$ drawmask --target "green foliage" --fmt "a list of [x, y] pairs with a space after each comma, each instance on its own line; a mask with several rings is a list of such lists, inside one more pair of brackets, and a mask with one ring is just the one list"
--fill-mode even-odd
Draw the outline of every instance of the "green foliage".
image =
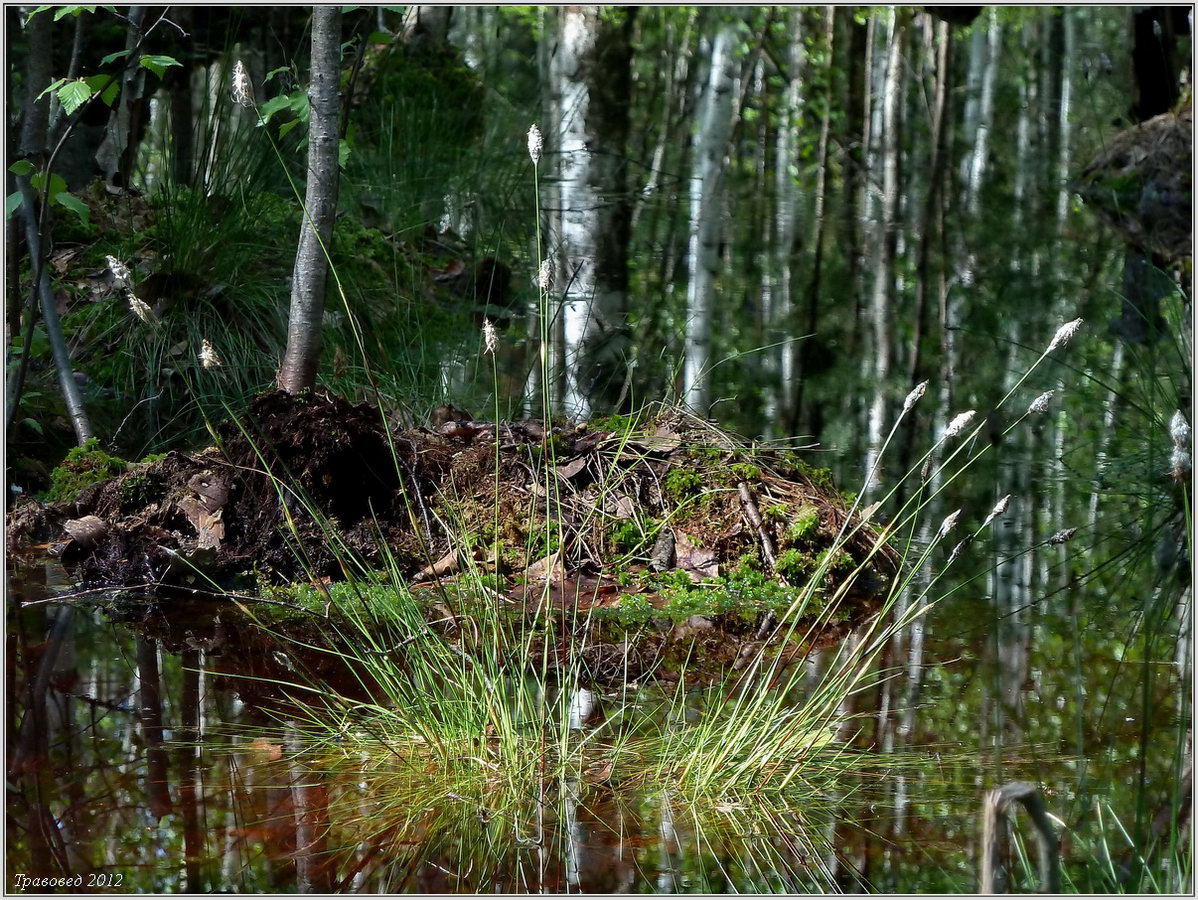
[[820, 524], [820, 516], [817, 507], [808, 505], [800, 508], [795, 514], [793, 519], [787, 527], [785, 535], [786, 541], [792, 544], [809, 541], [815, 537]]
[[700, 474], [692, 470], [680, 467], [674, 467], [667, 472], [662, 481], [665, 495], [676, 501], [680, 501], [698, 495], [705, 487], [704, 479]]
[[66, 458], [51, 474], [51, 487], [45, 498], [50, 501], [63, 501], [75, 498], [82, 489], [92, 484], [113, 478], [125, 472], [128, 466], [126, 461], [108, 454], [100, 448], [98, 439], [92, 438], [83, 444], [70, 450]]

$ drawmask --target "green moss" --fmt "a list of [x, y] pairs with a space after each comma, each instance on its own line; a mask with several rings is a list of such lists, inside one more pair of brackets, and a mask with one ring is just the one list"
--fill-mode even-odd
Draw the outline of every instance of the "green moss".
[[675, 468], [667, 472], [663, 480], [663, 486], [666, 496], [677, 501], [684, 500], [701, 492], [705, 486], [703, 478], [697, 473], [691, 470], [683, 468]]
[[590, 427], [592, 431], [606, 431], [623, 434], [634, 430], [637, 423], [633, 417], [620, 415], [594, 417], [590, 421]]
[[785, 533], [786, 541], [792, 544], [810, 541], [816, 536], [820, 523], [819, 511], [813, 506], [803, 506], [795, 514]]
[[62, 464], [51, 472], [51, 487], [46, 496], [49, 501], [61, 501], [73, 499], [84, 488], [91, 484], [113, 478], [125, 472], [128, 465], [124, 460], [111, 456], [100, 449], [98, 440], [92, 437], [82, 445], [71, 449]]
[[743, 481], [754, 481], [760, 479], [761, 475], [761, 471], [757, 466], [747, 463], [735, 463], [728, 467], [728, 471], [734, 480], [738, 482]]
[[620, 554], [634, 553], [649, 548], [656, 540], [661, 527], [659, 522], [644, 523], [632, 518], [613, 522], [609, 532], [609, 542], [615, 553]]
[[123, 510], [135, 510], [161, 500], [165, 494], [167, 488], [161, 479], [148, 472], [136, 472], [128, 475], [120, 482], [118, 493]]
[[802, 584], [809, 576], [813, 568], [813, 557], [809, 554], [793, 548], [779, 554], [777, 558], [777, 570], [792, 584]]

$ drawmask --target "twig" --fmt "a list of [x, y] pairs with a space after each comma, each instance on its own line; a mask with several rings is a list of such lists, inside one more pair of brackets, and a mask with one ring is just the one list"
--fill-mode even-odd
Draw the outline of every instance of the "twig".
[[737, 487], [743, 509], [747, 517], [756, 530], [761, 542], [763, 554], [771, 570], [776, 571], [777, 562], [776, 551], [773, 540], [766, 527], [748, 483], [742, 480], [738, 482]]

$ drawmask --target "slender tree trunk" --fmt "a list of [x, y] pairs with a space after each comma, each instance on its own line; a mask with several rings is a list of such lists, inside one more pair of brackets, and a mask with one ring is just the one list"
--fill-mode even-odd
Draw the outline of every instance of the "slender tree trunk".
[[900, 19], [901, 11], [892, 9], [889, 30], [888, 51], [882, 101], [881, 169], [882, 190], [874, 240], [875, 244], [873, 261], [874, 279], [871, 308], [874, 364], [874, 391], [868, 419], [868, 448], [865, 471], [873, 474], [866, 487], [867, 495], [876, 492], [880, 476], [874, 469], [879, 460], [885, 433], [891, 372], [894, 353], [895, 327], [894, 317], [896, 244], [899, 192], [898, 175], [900, 140], [900, 103], [903, 81], [903, 50], [906, 27]]
[[690, 223], [688, 249], [689, 269], [686, 332], [682, 396], [685, 403], [697, 412], [706, 413], [710, 402], [710, 374], [715, 280], [718, 273], [724, 164], [734, 126], [733, 111], [737, 90], [735, 70], [736, 38], [735, 25], [727, 24], [719, 29], [712, 44], [710, 69], [696, 124], [689, 189], [690, 199]]
[[624, 381], [628, 345], [626, 324], [629, 222], [626, 144], [629, 127], [629, 95], [631, 91], [631, 33], [634, 13], [603, 13], [595, 6], [559, 7], [560, 39], [549, 70], [559, 108], [557, 116], [558, 181], [558, 270], [562, 278], [562, 324], [564, 331], [565, 412], [580, 419], [588, 418], [594, 401], [610, 407]]
[[803, 102], [801, 73], [805, 55], [801, 7], [792, 7], [787, 12], [790, 37], [786, 62], [788, 81], [776, 139], [774, 167], [775, 176], [773, 253], [767, 282], [769, 301], [767, 305], [767, 344], [776, 346], [771, 352], [775, 357], [775, 379], [767, 395], [765, 424], [770, 436], [774, 436], [796, 387], [796, 349], [793, 337], [795, 315], [792, 294], [792, 263], [796, 244], [799, 195], [795, 172], [798, 167], [798, 133]]
[[339, 179], [338, 156], [338, 127], [341, 12], [338, 6], [318, 6], [313, 8], [311, 48], [311, 83], [308, 94], [310, 107], [307, 186], [305, 200], [305, 212], [295, 259], [286, 352], [278, 374], [278, 387], [292, 394], [314, 387], [320, 357], [325, 286], [328, 272], [327, 250], [330, 246], [337, 203]]
[[[787, 433], [794, 434], [798, 432], [803, 410], [805, 378], [809, 356], [808, 342], [815, 339], [818, 327], [824, 256], [826, 240], [829, 151], [833, 103], [833, 89], [835, 60], [836, 6], [824, 6], [824, 18], [824, 105], [817, 154], [816, 181], [813, 194], [812, 235], [812, 259], [810, 275], [806, 290], [805, 305], [806, 314], [801, 335], [791, 335], [801, 338], [795, 348], [793, 384], [785, 411], [787, 416]], [[818, 441], [817, 416], [812, 416], [807, 423], [813, 435]]]

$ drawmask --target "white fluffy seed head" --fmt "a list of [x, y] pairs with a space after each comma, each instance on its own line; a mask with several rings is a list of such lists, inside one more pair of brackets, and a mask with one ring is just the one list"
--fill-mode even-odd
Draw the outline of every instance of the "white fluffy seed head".
[[924, 381], [919, 384], [909, 392], [904, 401], [901, 414], [906, 414], [925, 393], [928, 386], [928, 381]]
[[1175, 448], [1184, 449], [1189, 445], [1191, 438], [1191, 429], [1183, 413], [1178, 409], [1173, 415], [1170, 421], [1169, 426], [1170, 435]]
[[199, 355], [199, 360], [204, 369], [208, 370], [222, 366], [222, 362], [215, 349], [208, 339], [204, 338], [202, 342], [202, 346]]
[[537, 286], [542, 290], [548, 291], [551, 287], [553, 282], [553, 267], [550, 259], [546, 258], [541, 261], [538, 271], [537, 278]]
[[936, 538], [938, 540], [946, 536], [955, 526], [961, 514], [961, 510], [959, 509], [945, 517], [938, 530]]
[[493, 354], [498, 346], [498, 339], [495, 327], [490, 319], [485, 319], [483, 325], [483, 333], [484, 353], [488, 353]]
[[131, 274], [125, 265], [114, 257], [109, 254], [106, 258], [107, 265], [115, 281], [118, 288], [132, 288], [132, 283]]
[[973, 541], [973, 535], [968, 535], [956, 545], [951, 552], [949, 562], [956, 560]]
[[969, 424], [976, 414], [976, 410], [968, 410], [953, 418], [946, 428], [944, 436], [946, 439], [954, 437], [962, 432]]
[[1066, 345], [1070, 341], [1080, 328], [1084, 320], [1080, 317], [1060, 326], [1053, 338], [1046, 352], [1050, 353], [1058, 348]]
[[538, 164], [542, 154], [543, 142], [541, 133], [535, 122], [530, 128], [527, 135], [528, 153], [534, 165]]
[[1078, 528], [1067, 528], [1059, 531], [1055, 533], [1048, 539], [1047, 543], [1051, 545], [1060, 545], [1065, 543], [1072, 539], [1077, 533]]
[[1170, 458], [1170, 475], [1176, 480], [1184, 483], [1189, 481], [1192, 465], [1192, 461], [1190, 453], [1184, 447], [1175, 447], [1172, 452]]
[[240, 105], [248, 107], [253, 105], [252, 87], [250, 79], [242, 61], [238, 60], [234, 65], [232, 79], [232, 99]]
[[1047, 412], [1049, 403], [1054, 395], [1056, 390], [1050, 390], [1041, 394], [1031, 402], [1027, 410], [1028, 414], [1042, 414]]
[[1004, 513], [1008, 508], [1011, 497], [1009, 493], [999, 500], [984, 521], [982, 527], [983, 529], [991, 523], [996, 518]]
[[147, 324], [152, 325], [156, 323], [157, 319], [150, 306], [133, 294], [129, 292], [128, 297], [128, 301], [131, 311], [140, 319]]

